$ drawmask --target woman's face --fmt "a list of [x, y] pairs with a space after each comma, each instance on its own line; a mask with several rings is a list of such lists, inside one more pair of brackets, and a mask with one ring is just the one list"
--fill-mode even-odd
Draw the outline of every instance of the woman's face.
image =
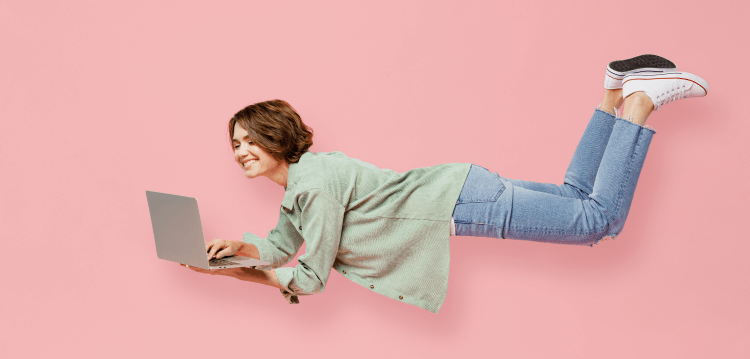
[[254, 178], [260, 176], [264, 176], [268, 177], [280, 168], [281, 162], [275, 159], [263, 149], [254, 143], [248, 135], [248, 132], [238, 124], [235, 124], [232, 142], [235, 159], [245, 172], [246, 178]]

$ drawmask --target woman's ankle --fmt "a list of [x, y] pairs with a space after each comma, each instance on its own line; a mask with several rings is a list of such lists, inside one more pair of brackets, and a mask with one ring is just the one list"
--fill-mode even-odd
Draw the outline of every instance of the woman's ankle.
[[608, 106], [603, 103], [605, 102], [601, 102], [596, 108], [600, 110], [608, 113], [612, 115], [617, 116], [617, 110], [616, 108], [612, 106]]
[[619, 109], [622, 105], [624, 100], [622, 96], [623, 92], [622, 89], [605, 89], [605, 93], [603, 99], [600, 104], [600, 109], [614, 115], [617, 111], [614, 109]]

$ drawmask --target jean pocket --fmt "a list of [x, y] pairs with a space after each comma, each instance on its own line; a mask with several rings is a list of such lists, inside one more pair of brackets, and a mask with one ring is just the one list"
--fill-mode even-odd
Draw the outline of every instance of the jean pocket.
[[505, 189], [505, 184], [496, 173], [492, 173], [484, 167], [472, 164], [457, 202], [457, 204], [467, 203], [488, 202], [494, 202], [498, 199]]

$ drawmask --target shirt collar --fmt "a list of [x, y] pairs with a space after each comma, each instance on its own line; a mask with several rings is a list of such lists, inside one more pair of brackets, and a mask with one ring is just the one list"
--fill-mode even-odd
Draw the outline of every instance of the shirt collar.
[[299, 174], [300, 168], [298, 168], [303, 161], [306, 162], [307, 158], [312, 154], [308, 151], [303, 154], [300, 159], [297, 163], [290, 163], [288, 170], [287, 179], [287, 185], [285, 188], [286, 192], [282, 201], [282, 207], [286, 212], [290, 212], [293, 208], [295, 194], [295, 188], [299, 180]]

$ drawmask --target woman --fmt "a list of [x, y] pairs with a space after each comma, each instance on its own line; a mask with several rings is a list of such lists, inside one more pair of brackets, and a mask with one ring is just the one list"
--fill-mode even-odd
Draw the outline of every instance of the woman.
[[[692, 74], [676, 71], [673, 62], [655, 55], [642, 55], [630, 59], [611, 62], [607, 67], [604, 98], [594, 113], [575, 152], [562, 185], [545, 184], [504, 178], [482, 167], [468, 163], [452, 163], [411, 170], [401, 174], [346, 156], [342, 152], [314, 153], [307, 150], [312, 144], [312, 133], [288, 103], [278, 100], [254, 104], [237, 113], [229, 122], [229, 130], [236, 160], [249, 179], [264, 176], [285, 188], [278, 224], [265, 239], [250, 233], [244, 234], [242, 242], [216, 239], [206, 245], [209, 257], [218, 259], [238, 253], [270, 262], [270, 266], [208, 271], [193, 267], [198, 272], [225, 275], [277, 287], [290, 303], [298, 303], [298, 296], [323, 292], [332, 268], [351, 280], [375, 292], [437, 313], [447, 293], [450, 235], [505, 238], [590, 246], [604, 239], [614, 238], [622, 230], [648, 148], [654, 132], [645, 122], [650, 113], [664, 104], [682, 98], [705, 96], [709, 90], [706, 81]], [[281, 267], [295, 256], [304, 241], [307, 248], [296, 267]], [[623, 117], [618, 117], [617, 110], [624, 104]]]

